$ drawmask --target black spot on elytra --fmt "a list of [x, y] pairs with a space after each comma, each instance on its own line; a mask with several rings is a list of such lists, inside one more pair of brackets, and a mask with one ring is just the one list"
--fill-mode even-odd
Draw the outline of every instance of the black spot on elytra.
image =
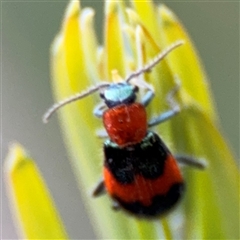
[[126, 184], [131, 184], [134, 180], [134, 176], [138, 174], [148, 179], [155, 179], [162, 175], [164, 170], [165, 161], [170, 153], [168, 149], [160, 138], [156, 133], [152, 132], [148, 132], [147, 136], [139, 143], [128, 147], [121, 148], [117, 146], [110, 141], [104, 144], [104, 148], [105, 158], [104, 166], [107, 167], [119, 183]]
[[150, 206], [146, 206], [139, 201], [128, 203], [116, 196], [112, 197], [119, 203], [119, 206], [126, 210], [128, 212], [135, 215], [135, 216], [145, 218], [150, 218], [159, 217], [164, 214], [168, 212], [180, 199], [183, 193], [185, 188], [184, 183], [177, 183], [172, 185], [172, 186], [169, 190], [165, 195], [157, 195], [152, 198], [152, 202]]

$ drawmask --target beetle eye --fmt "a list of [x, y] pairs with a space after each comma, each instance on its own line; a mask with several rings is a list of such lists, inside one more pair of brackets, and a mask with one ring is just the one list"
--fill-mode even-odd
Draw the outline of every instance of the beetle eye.
[[102, 99], [105, 99], [105, 96], [103, 92], [99, 92], [101, 93], [99, 94]]
[[138, 86], [134, 86], [134, 91], [135, 93], [139, 91], [139, 87]]

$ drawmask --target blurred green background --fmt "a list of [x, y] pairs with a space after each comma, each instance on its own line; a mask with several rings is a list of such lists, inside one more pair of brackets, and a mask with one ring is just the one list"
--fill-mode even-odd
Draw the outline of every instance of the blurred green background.
[[[81, 197], [79, 192], [65, 151], [56, 116], [47, 126], [42, 123], [41, 118], [46, 109], [53, 103], [50, 84], [49, 49], [53, 39], [59, 30], [67, 1], [1, 1], [1, 46], [2, 86], [1, 90], [2, 104], [1, 118], [2, 122], [1, 129], [2, 142], [1, 157], [5, 158], [9, 144], [13, 141], [18, 141], [26, 147], [36, 161], [48, 185], [64, 221], [71, 239], [94, 239], [95, 236], [81, 201]], [[182, 21], [194, 41], [205, 66], [214, 95], [223, 131], [238, 159], [239, 159], [239, 24], [239, 2], [206, 2], [202, 1], [181, 2], [161, 1], [173, 10]], [[1, 225], [2, 227], [2, 239], [17, 239], [16, 231], [13, 225], [4, 187], [2, 193]], [[83, 1], [82, 6], [92, 6], [96, 11], [96, 29], [99, 35], [102, 30], [102, 19], [103, 1]], [[103, 37], [99, 36], [100, 42]], [[97, 181], [99, 176], [95, 176]]]

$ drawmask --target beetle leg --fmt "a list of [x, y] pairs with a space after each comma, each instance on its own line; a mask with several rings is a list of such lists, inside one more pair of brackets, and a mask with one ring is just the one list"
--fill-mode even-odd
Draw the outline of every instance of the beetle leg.
[[108, 138], [109, 137], [105, 129], [98, 129], [96, 132], [97, 137], [102, 138]]
[[152, 89], [148, 89], [147, 93], [144, 95], [141, 101], [141, 104], [145, 107], [149, 104], [155, 95], [154, 91]]
[[152, 119], [148, 122], [148, 126], [151, 127], [155, 126], [159, 124], [168, 120], [176, 115], [180, 112], [180, 107], [179, 105], [174, 98], [175, 94], [179, 91], [180, 87], [180, 83], [177, 79], [176, 82], [176, 84], [174, 88], [169, 92], [166, 99], [171, 109], [161, 114], [157, 117]]
[[100, 180], [94, 188], [94, 190], [92, 192], [92, 196], [94, 197], [98, 197], [104, 194], [105, 194], [106, 191], [104, 181], [105, 180], [101, 179]]
[[93, 113], [96, 117], [101, 118], [102, 118], [103, 114], [106, 109], [106, 106], [104, 102], [100, 102], [102, 103], [97, 104], [95, 108], [94, 109]]
[[190, 166], [190, 167], [194, 167], [202, 170], [206, 168], [207, 165], [205, 160], [203, 159], [197, 159], [191, 156], [181, 155], [178, 155], [174, 156], [178, 163]]
[[113, 199], [112, 205], [112, 209], [116, 211], [120, 210], [121, 208], [118, 202], [114, 200]]

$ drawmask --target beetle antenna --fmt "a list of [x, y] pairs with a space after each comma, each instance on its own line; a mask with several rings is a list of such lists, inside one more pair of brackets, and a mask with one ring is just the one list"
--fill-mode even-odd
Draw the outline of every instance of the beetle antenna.
[[50, 118], [53, 114], [54, 113], [60, 108], [68, 104], [81, 99], [101, 89], [109, 86], [110, 84], [105, 82], [103, 83], [101, 83], [96, 86], [94, 86], [87, 90], [76, 94], [65, 99], [59, 102], [54, 104], [53, 106], [49, 108], [43, 116], [43, 122], [46, 123], [47, 123]]
[[149, 63], [138, 70], [130, 74], [125, 80], [127, 82], [128, 82], [132, 79], [139, 76], [140, 75], [144, 73], [149, 71], [157, 64], [167, 55], [173, 50], [178, 47], [185, 43], [184, 42], [183, 40], [179, 40], [175, 42], [161, 52]]

